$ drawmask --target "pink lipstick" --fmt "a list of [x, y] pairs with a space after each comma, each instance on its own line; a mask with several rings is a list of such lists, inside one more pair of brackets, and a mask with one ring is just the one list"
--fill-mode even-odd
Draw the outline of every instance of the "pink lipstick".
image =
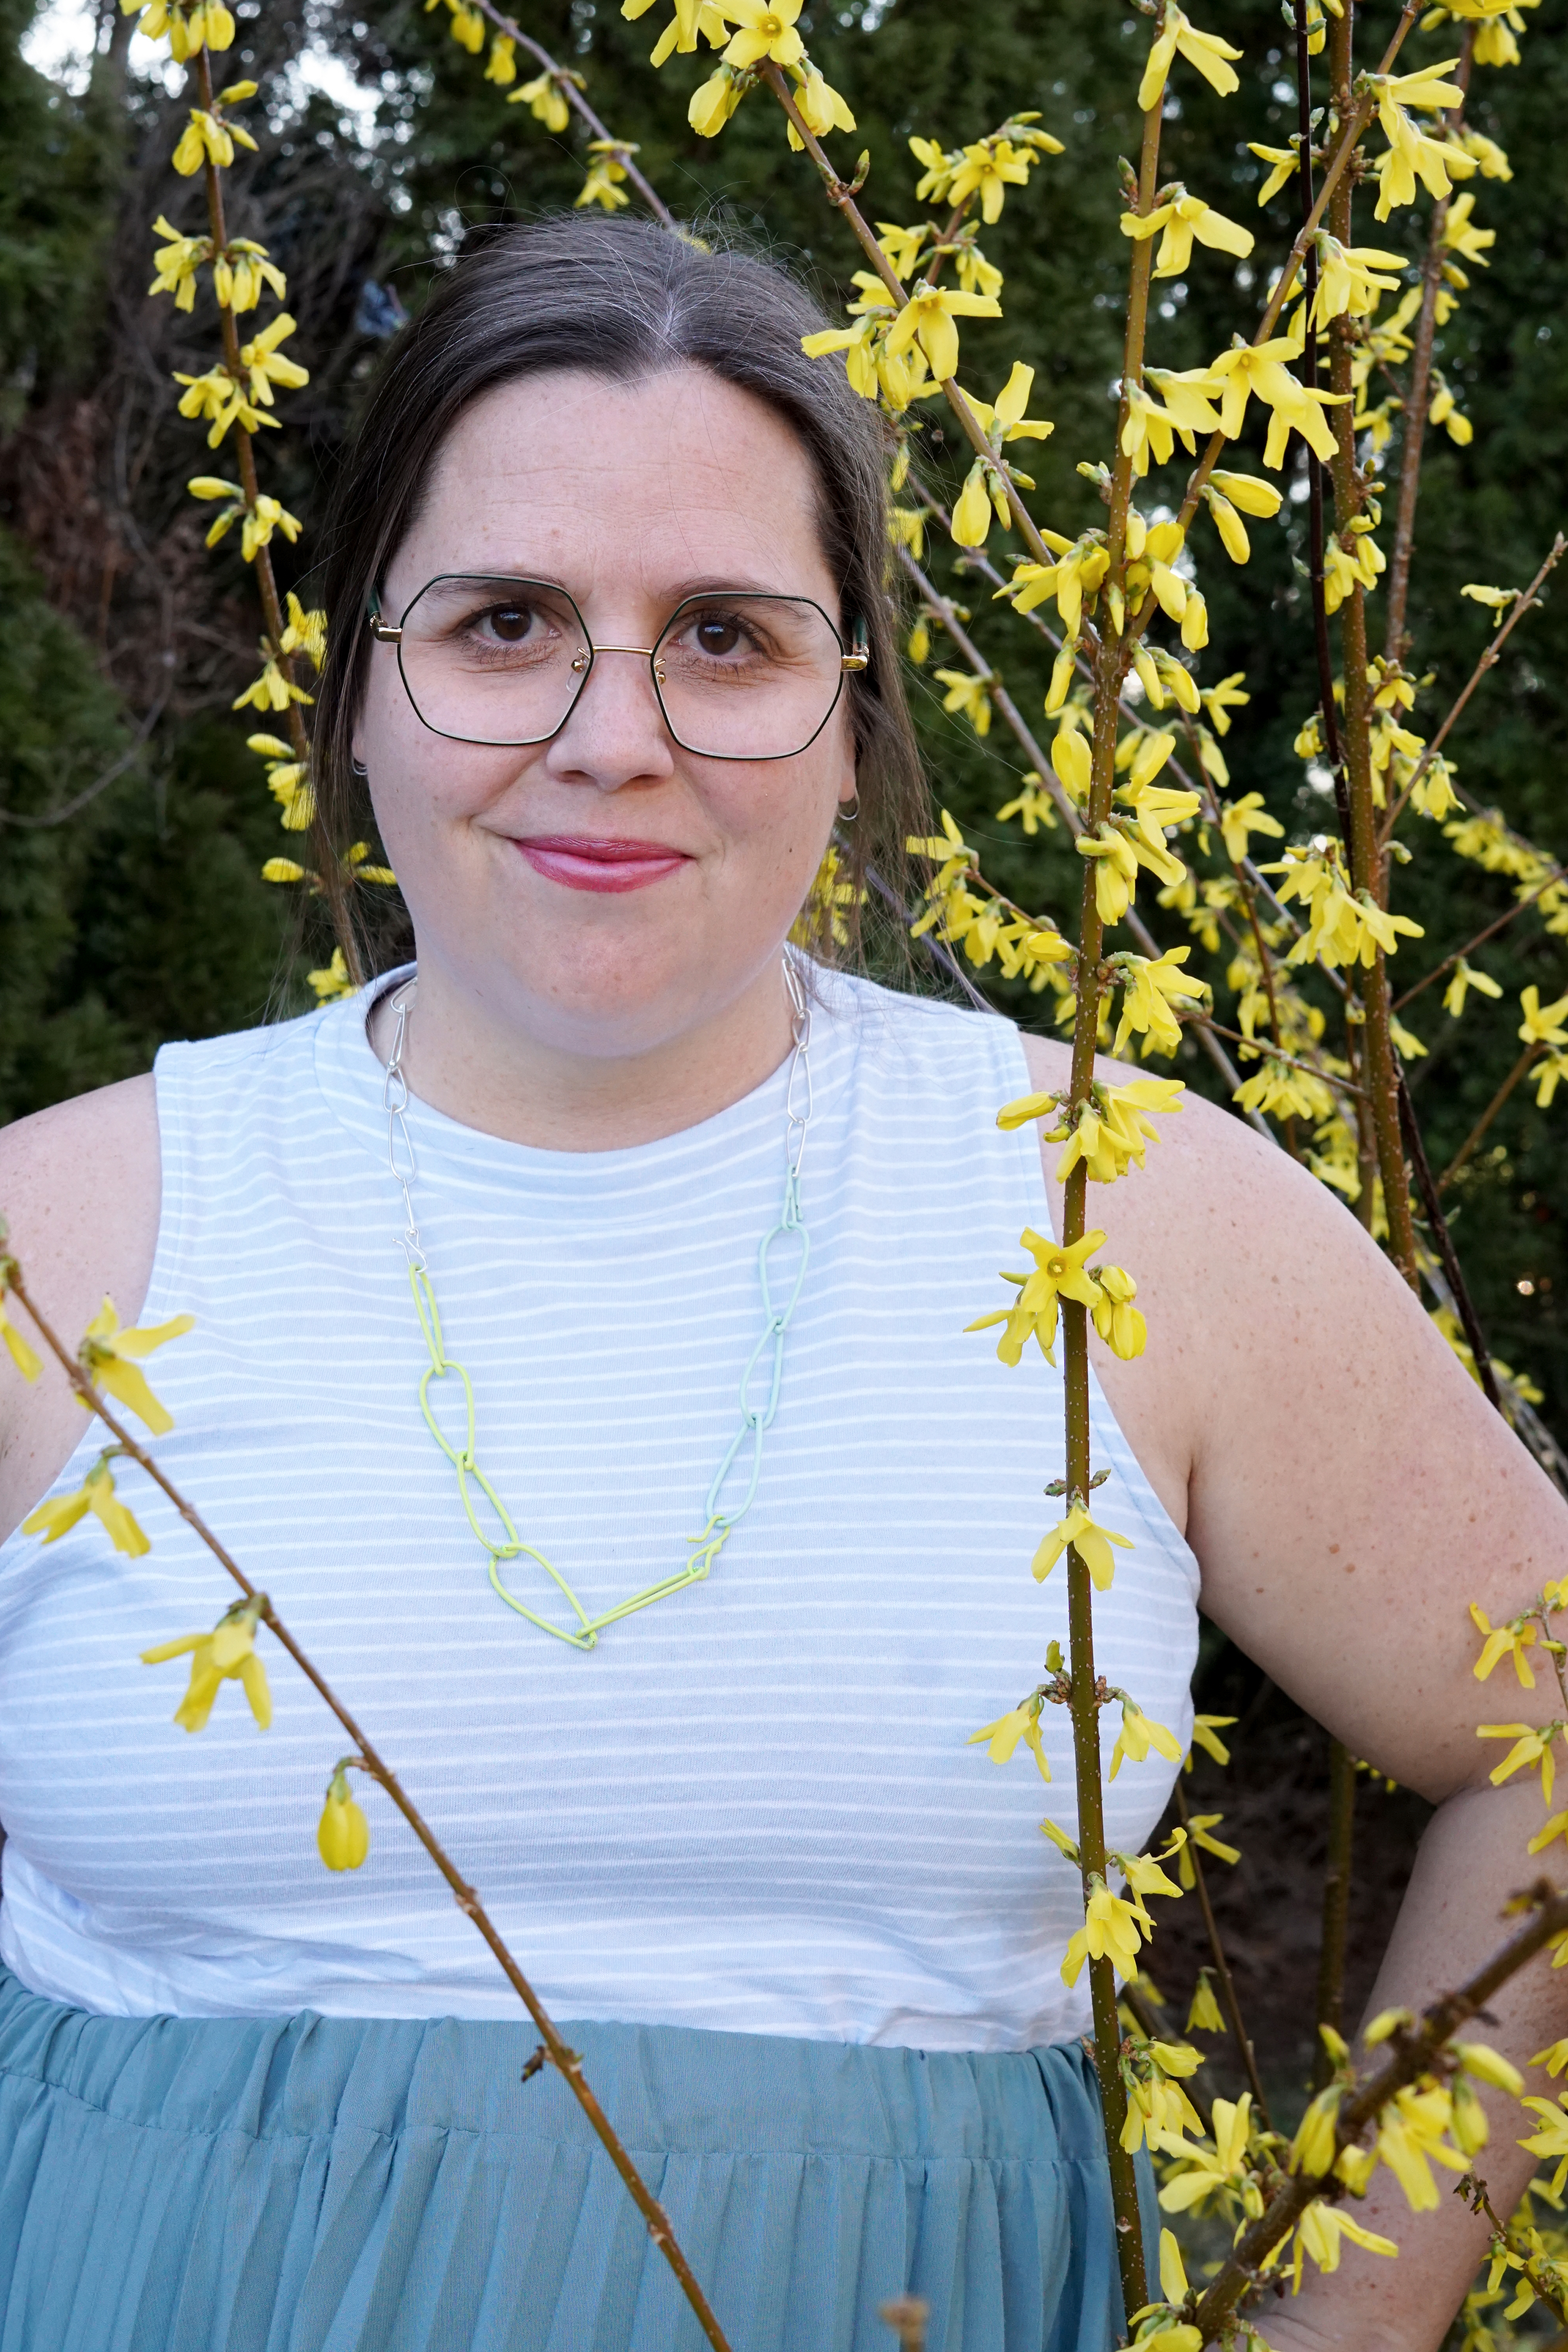
[[670, 876], [692, 860], [685, 854], [655, 841], [591, 836], [547, 835], [517, 840], [516, 845], [535, 872], [569, 888], [601, 893], [623, 893], [647, 887]]

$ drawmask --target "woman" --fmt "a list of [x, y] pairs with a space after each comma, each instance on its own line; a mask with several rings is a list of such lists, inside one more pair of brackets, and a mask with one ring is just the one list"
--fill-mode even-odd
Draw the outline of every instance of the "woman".
[[[327, 793], [363, 782], [413, 921], [418, 963], [300, 1023], [163, 1051], [155, 1073], [39, 1115], [6, 1138], [0, 1192], [33, 1293], [74, 1333], [110, 1293], [127, 1321], [196, 1316], [154, 1371], [177, 1425], [158, 1451], [392, 1760], [575, 2042], [741, 2351], [878, 2346], [882, 2298], [923, 2294], [943, 2352], [1102, 2352], [1123, 2326], [1084, 1996], [1058, 1973], [1082, 1898], [1037, 1822], [1073, 1813], [1066, 1722], [1046, 1724], [1052, 1790], [965, 1743], [1034, 1682], [1066, 1596], [1026, 1573], [1061, 1447], [1057, 1376], [963, 1337], [1026, 1226], [1060, 1213], [1034, 1132], [998, 1133], [999, 1104], [1063, 1076], [1063, 1050], [996, 1020], [836, 975], [788, 944], [831, 834], [884, 859], [919, 816], [884, 568], [883, 463], [873, 414], [799, 347], [816, 314], [773, 269], [643, 226], [569, 222], [507, 234], [459, 262], [389, 362], [340, 490], [319, 732]], [[172, 1675], [134, 1659], [227, 1605], [214, 1565], [142, 1478], [125, 1474], [151, 1552], [120, 1556], [91, 1517], [46, 1549], [14, 1533], [0, 1555], [0, 1812], [5, 1823], [0, 2221], [10, 2340], [50, 2347], [662, 2347], [696, 2341], [668, 2273], [555, 2079], [518, 2080], [532, 2036], [481, 1945], [384, 1804], [361, 1871], [329, 1878], [311, 1850], [333, 1727], [275, 1650], [267, 1737], [226, 1692], [199, 1741], [171, 1726]], [[1095, 1614], [1103, 1669], [1185, 1738], [1198, 1602], [1357, 1752], [1439, 1801], [1375, 1998], [1416, 2003], [1491, 1947], [1539, 1811], [1530, 1789], [1486, 1787], [1467, 1603], [1504, 1614], [1563, 1560], [1563, 1507], [1349, 1214], [1238, 1120], [1194, 1102], [1103, 1213], [1150, 1312], [1146, 1356], [1099, 1360], [1100, 1517], [1134, 1543]], [[1285, 2347], [1432, 2347], [1474, 2270], [1479, 2235], [1458, 2210], [1414, 2221], [1378, 2179], [1364, 2218], [1406, 2246], [1397, 2264], [1350, 2254], [1268, 2324]], [[4, 1526], [78, 1484], [99, 1445], [59, 1381], [5, 1386]], [[1108, 1788], [1110, 1843], [1135, 1852], [1164, 1809], [1174, 1773], [1155, 1756]], [[1508, 1989], [1492, 2038], [1521, 2057], [1560, 2031], [1558, 1980], [1541, 1969]], [[480, 1467], [517, 1538], [457, 1473], [467, 1381]], [[1499, 2200], [1525, 2177], [1512, 2124], [1488, 2164]]]

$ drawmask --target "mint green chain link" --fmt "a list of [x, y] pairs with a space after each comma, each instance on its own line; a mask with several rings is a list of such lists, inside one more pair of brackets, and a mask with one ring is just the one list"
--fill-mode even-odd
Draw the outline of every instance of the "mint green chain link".
[[[796, 1017], [796, 1047], [787, 1092], [787, 1174], [779, 1219], [759, 1243], [758, 1261], [765, 1323], [740, 1379], [740, 1423], [719, 1462], [704, 1501], [705, 1525], [700, 1534], [686, 1539], [692, 1554], [684, 1567], [597, 1616], [590, 1616], [566, 1578], [543, 1551], [521, 1538], [506, 1505], [477, 1462], [474, 1389], [465, 1367], [446, 1353], [437, 1302], [413, 1220], [409, 1188], [415, 1171], [402, 1112], [408, 1097], [400, 1068], [406, 1006], [399, 991], [397, 1038], [388, 1069], [389, 1148], [410, 1215], [405, 1239], [411, 1290], [430, 1361], [418, 1385], [421, 1411], [432, 1435], [455, 1470], [461, 1504], [475, 1537], [487, 1556], [489, 1580], [499, 1600], [537, 1628], [578, 1649], [591, 1651], [603, 1629], [706, 1579], [730, 1535], [755, 1501], [760, 1480], [765, 1435], [777, 1415], [782, 1390], [785, 1338], [803, 1286], [810, 1244], [800, 1210], [800, 1167], [810, 1108], [809, 1063], [810, 1015], [790, 965], [784, 971]], [[530, 1608], [503, 1580], [500, 1565], [520, 1557], [530, 1559], [549, 1578], [576, 1621], [565, 1626]], [[432, 1382], [459, 1381], [463, 1397], [464, 1437], [455, 1445], [440, 1423], [431, 1399]], [[723, 1508], [724, 1491], [749, 1435], [751, 1443], [745, 1493], [734, 1508]], [[779, 1244], [797, 1244], [792, 1276], [783, 1276], [780, 1297], [774, 1297], [771, 1254]], [[755, 1406], [749, 1399], [754, 1372], [768, 1349], [765, 1400]], [[803, 1069], [807, 1092], [804, 1112], [795, 1109], [796, 1078]], [[482, 1523], [476, 1494], [494, 1516], [500, 1540]], [[407, 1168], [400, 1167], [393, 1138], [402, 1128]]]

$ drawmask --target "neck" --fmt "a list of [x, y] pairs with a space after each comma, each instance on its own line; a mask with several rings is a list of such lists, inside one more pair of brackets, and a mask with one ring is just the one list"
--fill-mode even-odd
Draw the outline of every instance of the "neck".
[[[585, 1055], [542, 1041], [456, 984], [439, 961], [422, 957], [404, 1039], [402, 1068], [412, 1091], [429, 1106], [465, 1126], [538, 1149], [584, 1152], [632, 1148], [695, 1126], [750, 1093], [779, 1067], [792, 1046], [792, 1015], [779, 963], [773, 960], [728, 1003], [663, 1039], [626, 1053]], [[396, 1026], [388, 991], [378, 1001], [368, 1027], [371, 1044], [384, 1064]]]

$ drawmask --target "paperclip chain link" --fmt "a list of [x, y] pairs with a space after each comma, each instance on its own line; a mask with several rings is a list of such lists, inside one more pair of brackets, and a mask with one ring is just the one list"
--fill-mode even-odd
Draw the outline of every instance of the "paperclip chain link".
[[[418, 1166], [406, 1116], [410, 1092], [402, 1065], [418, 974], [399, 987], [390, 1001], [396, 1020], [383, 1082], [390, 1170], [402, 1193], [406, 1220], [400, 1240], [406, 1258], [411, 1289], [430, 1361], [418, 1388], [422, 1413], [433, 1437], [455, 1470], [459, 1496], [471, 1529], [488, 1558], [489, 1581], [499, 1598], [531, 1624], [578, 1649], [592, 1649], [602, 1629], [705, 1578], [736, 1526], [751, 1507], [760, 1482], [765, 1435], [777, 1415], [782, 1390], [786, 1334], [804, 1286], [810, 1239], [801, 1211], [800, 1172], [813, 1106], [810, 1052], [812, 1013], [798, 973], [787, 953], [781, 968], [790, 1003], [794, 1043], [786, 1087], [785, 1185], [779, 1220], [759, 1243], [758, 1260], [765, 1324], [740, 1378], [740, 1423], [720, 1460], [703, 1503], [705, 1524], [685, 1567], [591, 1619], [567, 1580], [544, 1552], [520, 1538], [505, 1503], [477, 1463], [474, 1389], [465, 1368], [446, 1353], [429, 1266], [422, 1246], [413, 1199]], [[576, 1622], [564, 1627], [527, 1606], [502, 1580], [499, 1565], [520, 1556], [533, 1561], [550, 1579]], [[455, 1446], [440, 1425], [430, 1398], [431, 1383], [450, 1378], [461, 1384], [464, 1415], [464, 1442]], [[744, 1494], [737, 1506], [725, 1509], [724, 1492], [749, 1438]], [[770, 1255], [779, 1244], [796, 1246], [793, 1269], [779, 1272], [777, 1298]], [[758, 1404], [751, 1402], [752, 1381], [762, 1363], [765, 1395]], [[497, 1541], [478, 1517], [486, 1504], [503, 1535]]]

